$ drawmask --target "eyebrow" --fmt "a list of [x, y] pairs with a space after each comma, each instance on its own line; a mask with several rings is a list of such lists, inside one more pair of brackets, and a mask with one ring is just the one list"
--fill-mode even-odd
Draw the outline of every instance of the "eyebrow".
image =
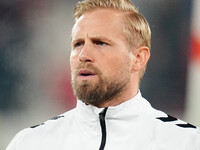
[[91, 40], [98, 41], [102, 41], [102, 40], [111, 44], [114, 43], [114, 42], [106, 37], [102, 36], [94, 36], [96, 37], [91, 37]]
[[76, 38], [73, 40], [72, 38], [71, 41], [72, 45], [76, 44], [76, 43], [84, 41], [84, 39], [80, 38]]
[[[114, 42], [106, 37], [102, 36], [96, 36], [88, 38], [93, 41], [103, 41], [107, 42], [111, 44], [115, 43]], [[84, 41], [84, 39], [82, 38], [77, 38], [75, 36], [74, 41], [72, 37], [71, 40], [73, 44], [80, 41]]]

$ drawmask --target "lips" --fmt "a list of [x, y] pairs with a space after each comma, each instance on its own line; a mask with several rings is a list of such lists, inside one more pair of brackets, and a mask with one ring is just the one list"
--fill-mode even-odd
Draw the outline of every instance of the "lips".
[[82, 77], [92, 76], [96, 75], [96, 74], [90, 71], [86, 70], [81, 70], [80, 72], [79, 70], [78, 76], [84, 76]]

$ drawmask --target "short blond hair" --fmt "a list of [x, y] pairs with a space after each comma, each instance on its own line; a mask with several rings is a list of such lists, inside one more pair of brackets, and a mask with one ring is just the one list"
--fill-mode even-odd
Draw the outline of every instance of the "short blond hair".
[[[144, 16], [142, 16], [139, 12], [139, 11], [135, 6], [130, 0], [86, 0], [78, 2], [74, 9], [74, 13], [75, 23], [84, 13], [97, 8], [112, 8], [124, 12], [124, 15], [122, 15], [122, 21], [124, 25], [123, 31], [126, 39], [129, 45], [130, 46], [136, 48], [140, 46], [147, 46], [150, 50], [151, 46], [151, 31], [148, 23]], [[146, 66], [142, 71], [140, 77], [141, 80], [143, 76], [146, 69]]]
[[75, 21], [76, 20], [85, 12], [95, 8], [114, 8], [119, 10], [128, 11], [138, 12], [138, 9], [128, 0], [86, 0], [82, 1], [79, 1], [75, 7], [74, 10]]

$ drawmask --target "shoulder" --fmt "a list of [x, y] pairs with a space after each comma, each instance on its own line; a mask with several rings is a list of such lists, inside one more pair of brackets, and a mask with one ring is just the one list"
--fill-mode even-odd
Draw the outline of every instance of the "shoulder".
[[51, 132], [55, 131], [55, 129], [59, 131], [58, 129], [61, 128], [71, 122], [72, 122], [73, 119], [75, 119], [75, 115], [76, 109], [73, 109], [64, 113], [54, 117], [42, 123], [35, 125], [32, 126], [27, 129], [31, 132], [37, 132], [41, 133], [41, 131], [53, 131]]
[[180, 149], [190, 149], [192, 148], [196, 150], [200, 150], [200, 132], [199, 128], [191, 124], [181, 120], [177, 118], [160, 111], [154, 109], [151, 113], [151, 116], [149, 117], [152, 123], [153, 128], [153, 132], [152, 136], [154, 140], [154, 144], [157, 146], [164, 146], [168, 147], [172, 149], [175, 147], [179, 148]]
[[[37, 125], [34, 125], [28, 128], [26, 128], [22, 130], [18, 133], [16, 135], [13, 139], [8, 146], [6, 150], [12, 150], [16, 148], [16, 147], [20, 149], [20, 146], [25, 147], [29, 145], [33, 145], [37, 143], [37, 144], [45, 139], [47, 141], [51, 141], [55, 139], [50, 139], [51, 137], [58, 136], [62, 131], [64, 127], [67, 131], [67, 129], [73, 121], [75, 119], [75, 115], [76, 109], [73, 109], [69, 111], [60, 115], [54, 117], [44, 122]], [[21, 150], [25, 149], [23, 148], [21, 149]]]
[[[173, 116], [161, 111], [154, 109], [153, 108], [150, 114], [149, 113], [150, 117], [149, 117], [155, 126], [161, 130], [162, 130], [162, 128], [171, 130], [175, 132], [182, 132], [186, 134], [197, 134], [195, 135], [200, 136], [199, 128], [191, 124], [184, 121]], [[163, 130], [163, 132], [167, 132], [167, 130]]]
[[[154, 127], [161, 130], [164, 128], [166, 129], [166, 128], [170, 130], [174, 131], [174, 130], [179, 132], [179, 131], [184, 133], [187, 134], [187, 133], [189, 134], [193, 133], [199, 136], [200, 136], [199, 128], [193, 125], [175, 117], [164, 112], [156, 109], [154, 108], [148, 103], [150, 105], [147, 105], [146, 110], [141, 116], [141, 119], [144, 120]], [[167, 132], [167, 130], [163, 130], [163, 132]], [[146, 99], [145, 103], [147, 101]]]

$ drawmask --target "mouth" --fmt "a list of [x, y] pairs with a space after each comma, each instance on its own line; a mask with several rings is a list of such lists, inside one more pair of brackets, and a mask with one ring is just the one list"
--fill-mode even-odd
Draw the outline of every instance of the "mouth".
[[95, 76], [96, 74], [90, 71], [86, 70], [81, 70], [78, 74], [78, 76], [85, 77]]

